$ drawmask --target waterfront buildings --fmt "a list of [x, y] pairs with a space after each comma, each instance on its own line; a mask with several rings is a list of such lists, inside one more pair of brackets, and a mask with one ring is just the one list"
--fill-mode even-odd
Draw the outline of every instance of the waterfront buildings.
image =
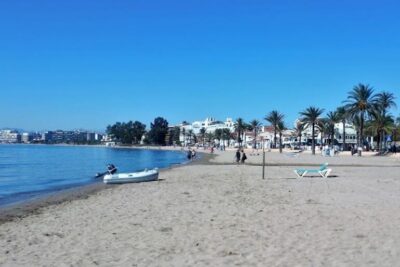
[[[213, 140], [207, 140], [207, 142], [217, 144], [223, 143], [226, 146], [237, 147], [240, 145], [247, 147], [253, 147], [260, 148], [263, 146], [266, 148], [272, 148], [276, 138], [277, 147], [279, 147], [279, 132], [274, 137], [274, 131], [273, 126], [262, 126], [257, 129], [257, 136], [255, 141], [254, 138], [254, 130], [247, 130], [243, 132], [240, 138], [242, 143], [239, 145], [237, 141], [238, 139], [235, 132], [235, 123], [231, 118], [227, 118], [225, 122], [209, 117], [203, 121], [185, 122], [177, 126], [180, 128], [180, 135], [179, 140], [184, 145], [192, 145], [195, 143], [202, 143], [203, 140], [199, 140], [199, 138], [210, 139], [204, 136], [208, 134], [215, 134], [217, 129], [227, 129], [231, 135], [229, 140], [216, 139], [215, 135]], [[349, 146], [357, 144], [357, 133], [355, 128], [352, 124], [346, 123], [345, 126], [345, 131], [346, 135], [343, 137], [343, 123], [338, 123], [334, 125], [334, 132], [333, 141], [332, 143], [330, 134], [319, 131], [317, 127], [315, 133], [315, 142], [318, 146], [328, 144], [343, 147], [343, 140], [345, 137], [345, 143]], [[294, 148], [299, 146], [306, 147], [311, 146], [312, 134], [311, 127], [306, 127], [299, 137], [294, 129], [287, 129], [282, 132], [282, 146], [288, 148]], [[294, 125], [299, 121], [297, 119]]]
[[81, 131], [66, 131], [62, 130], [50, 131], [46, 131], [41, 133], [23, 132], [22, 134], [15, 130], [0, 130], [0, 143], [45, 143], [49, 144], [68, 143], [76, 144], [93, 143], [100, 143], [103, 135], [98, 133], [93, 132]]
[[0, 130], [0, 143], [20, 143], [21, 141], [21, 135], [18, 131], [12, 130]]
[[180, 129], [180, 135], [179, 139], [181, 143], [185, 144], [191, 144], [194, 140], [193, 136], [200, 136], [204, 134], [214, 134], [216, 130], [221, 129], [226, 129], [230, 131], [228, 132], [234, 133], [234, 123], [232, 118], [227, 118], [225, 122], [219, 121], [214, 118], [210, 117], [202, 121], [195, 121], [191, 123], [184, 122], [178, 126]]

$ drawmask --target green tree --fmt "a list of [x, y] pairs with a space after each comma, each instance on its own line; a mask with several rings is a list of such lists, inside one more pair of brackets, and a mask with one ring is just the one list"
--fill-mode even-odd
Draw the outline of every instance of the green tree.
[[193, 130], [191, 129], [190, 128], [187, 132], [187, 134], [189, 138], [189, 145], [192, 145], [192, 138], [194, 134], [193, 135]]
[[138, 121], [134, 122], [130, 121], [126, 123], [124, 122], [118, 122], [113, 125], [108, 125], [106, 131], [112, 138], [123, 144], [138, 144], [146, 131], [145, 132], [146, 125]]
[[226, 140], [229, 147], [229, 142], [231, 138], [232, 133], [231, 133], [230, 129], [226, 128], [225, 127], [222, 131], [222, 137], [224, 145]]
[[183, 146], [186, 146], [186, 140], [187, 142], [186, 137], [186, 128], [184, 127], [182, 127], [183, 142]]
[[[348, 94], [347, 100], [343, 101], [346, 103], [345, 107], [348, 112], [349, 116], [353, 117], [359, 117], [360, 127], [359, 133], [358, 146], [362, 148], [363, 147], [364, 139], [363, 132], [364, 134], [364, 127], [366, 116], [370, 115], [374, 108], [375, 101], [376, 97], [374, 94], [374, 89], [368, 85], [360, 84], [354, 86], [352, 90]], [[361, 149], [358, 149], [360, 157], [362, 154]]]
[[153, 123], [151, 123], [150, 131], [148, 132], [148, 136], [150, 143], [157, 145], [165, 145], [165, 138], [167, 134], [168, 130], [168, 121], [165, 119], [161, 117], [156, 117], [158, 118], [155, 118]]
[[257, 136], [259, 129], [261, 125], [259, 121], [255, 119], [250, 122], [250, 130], [254, 131], [253, 132], [253, 138], [254, 136], [253, 143], [253, 147], [254, 149], [258, 146], [256, 144], [257, 140]]
[[300, 150], [301, 147], [301, 143], [302, 133], [304, 132], [305, 128], [305, 124], [303, 122], [299, 121], [296, 124], [295, 131], [296, 135], [298, 138], [298, 146]]
[[[387, 92], [381, 92], [376, 95], [375, 104], [375, 110], [372, 112], [376, 114], [370, 117], [373, 119], [377, 119], [379, 120], [376, 124], [381, 124], [388, 119], [387, 113], [388, 109], [392, 107], [396, 107], [395, 98], [393, 93]], [[383, 150], [383, 144], [386, 143], [384, 139], [385, 135], [385, 131], [382, 127], [381, 129], [381, 133], [380, 131], [378, 135], [379, 140], [379, 144], [380, 150]], [[378, 117], [376, 113], [381, 113]], [[394, 125], [394, 121], [392, 117], [393, 123]]]
[[200, 130], [200, 134], [203, 146], [204, 148], [205, 142], [205, 138], [206, 130], [203, 126]]
[[333, 146], [334, 144], [335, 126], [336, 123], [340, 122], [340, 118], [338, 113], [336, 112], [338, 111], [330, 111], [329, 113], [328, 111], [327, 117], [326, 117], [328, 125], [328, 129], [330, 136], [330, 145]]
[[376, 93], [375, 102], [375, 108], [380, 111], [382, 115], [386, 115], [389, 108], [396, 107], [397, 107], [395, 100], [394, 94], [389, 92], [381, 92], [377, 94]]
[[395, 121], [395, 126], [392, 132], [393, 136], [393, 142], [397, 142], [398, 141], [397, 136], [400, 130], [400, 116], [396, 118]]
[[205, 135], [206, 141], [211, 145], [212, 142], [214, 138], [214, 134], [209, 132], [208, 131]]
[[170, 130], [169, 140], [168, 141], [168, 145], [172, 145], [175, 144], [180, 145], [180, 127], [178, 126], [176, 126], [171, 129], [173, 130]]
[[307, 126], [311, 126], [312, 130], [312, 154], [315, 155], [315, 129], [316, 125], [321, 121], [320, 117], [324, 111], [325, 110], [312, 106], [311, 106], [304, 110], [305, 111], [300, 112], [301, 117], [302, 115], [301, 121], [307, 125]]
[[341, 106], [342, 107], [338, 107], [336, 111], [338, 115], [338, 118], [342, 124], [343, 129], [342, 130], [343, 143], [342, 148], [343, 151], [347, 150], [346, 143], [346, 122], [348, 118], [348, 114], [345, 107]]
[[136, 122], [133, 122], [131, 130], [131, 134], [133, 139], [133, 143], [135, 144], [139, 144], [142, 138], [142, 137], [146, 132], [146, 125], [138, 121], [134, 121]]
[[281, 113], [276, 110], [274, 110], [269, 113], [268, 114], [264, 119], [269, 122], [273, 126], [274, 130], [274, 148], [276, 148], [276, 136], [278, 128], [278, 124], [284, 120], [284, 114]]
[[371, 120], [366, 123], [367, 129], [377, 136], [378, 144], [378, 150], [382, 153], [383, 150], [384, 136], [392, 131], [395, 127], [394, 120], [392, 116], [391, 115], [387, 115], [381, 114], [383, 113], [378, 110], [376, 110], [371, 113]]
[[358, 116], [354, 116], [356, 117], [353, 117], [351, 121], [356, 131], [356, 137], [357, 143], [360, 137], [360, 130], [361, 124], [360, 117]]
[[242, 138], [241, 138], [243, 133], [246, 129], [246, 125], [242, 118], [238, 118], [235, 123], [234, 125], [235, 131], [237, 134], [237, 141], [239, 144], [239, 146], [242, 146]]
[[326, 137], [327, 133], [329, 136], [330, 128], [327, 118], [321, 118], [315, 126], [319, 131], [321, 135], [321, 146], [325, 144], [326, 142]]
[[222, 138], [222, 136], [223, 130], [219, 128], [220, 129], [216, 129], [214, 133], [214, 135], [215, 139], [217, 139], [220, 143], [220, 141]]
[[277, 125], [277, 130], [279, 134], [279, 150], [281, 154], [282, 152], [282, 134], [283, 132], [286, 128], [283, 121], [284, 120], [280, 121], [279, 121]]

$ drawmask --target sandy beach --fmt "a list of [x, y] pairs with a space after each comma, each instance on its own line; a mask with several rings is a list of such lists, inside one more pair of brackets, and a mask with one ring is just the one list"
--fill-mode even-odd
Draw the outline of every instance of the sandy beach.
[[[400, 157], [353, 157], [345, 155], [330, 158], [317, 155], [271, 152], [266, 154], [267, 164], [265, 180], [261, 179], [261, 169], [262, 155], [252, 155], [248, 150], [248, 165], [236, 165], [233, 161], [234, 151], [217, 152], [213, 159], [162, 171], [158, 182], [109, 186], [92, 192], [85, 196], [42, 207], [29, 215], [19, 216], [0, 225], [0, 266], [247, 266], [396, 266], [400, 260]], [[292, 170], [297, 166], [315, 166], [328, 161], [333, 170], [329, 178], [308, 177], [298, 180]]]

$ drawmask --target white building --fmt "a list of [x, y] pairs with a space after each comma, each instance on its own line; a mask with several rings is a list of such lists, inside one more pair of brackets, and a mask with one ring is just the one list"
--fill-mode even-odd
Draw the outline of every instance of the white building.
[[23, 134], [22, 132], [21, 141], [21, 142], [26, 143], [30, 143], [33, 139], [33, 135], [29, 133], [25, 132]]
[[[357, 133], [355, 128], [352, 124], [346, 123], [345, 126], [345, 132], [346, 134], [345, 139], [346, 145], [357, 144]], [[334, 126], [334, 144], [341, 146], [343, 145], [343, 123], [336, 123]], [[323, 137], [317, 126], [315, 128], [315, 144], [323, 144], [330, 143], [330, 133], [324, 133]], [[311, 144], [312, 136], [312, 126], [310, 125], [303, 130], [301, 138], [301, 144], [304, 145]], [[295, 137], [292, 142], [295, 146], [299, 141], [297, 136], [293, 136]], [[296, 125], [299, 121], [297, 119], [294, 125]], [[296, 135], [294, 131], [292, 135]]]
[[9, 130], [0, 130], [0, 143], [17, 143], [21, 142], [21, 136], [17, 131]]
[[218, 129], [229, 129], [232, 133], [234, 130], [234, 123], [232, 119], [233, 118], [227, 118], [225, 122], [220, 121], [216, 120], [215, 119], [210, 117], [211, 118], [207, 118], [203, 121], [195, 121], [191, 123], [187, 123], [185, 122], [180, 125], [179, 124], [180, 130], [180, 141], [185, 144], [192, 143], [193, 139], [192, 135], [196, 135], [197, 136], [201, 134], [201, 129], [204, 128], [206, 133], [214, 133]]

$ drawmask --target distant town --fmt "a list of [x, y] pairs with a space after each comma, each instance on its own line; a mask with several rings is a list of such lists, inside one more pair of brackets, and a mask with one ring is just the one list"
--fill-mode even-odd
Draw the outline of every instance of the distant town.
[[0, 143], [20, 143], [47, 144], [58, 144], [62, 143], [71, 144], [100, 144], [104, 136], [104, 134], [93, 132], [75, 130], [77, 131], [67, 131], [61, 130], [38, 132], [20, 132], [19, 130], [5, 129], [0, 131]]
[[[238, 122], [229, 117], [223, 121], [210, 117], [203, 120], [188, 122], [185, 121], [177, 125], [167, 126], [162, 145], [179, 145], [183, 146], [204, 145], [210, 146], [211, 145], [229, 147], [239, 147], [237, 146], [260, 148], [263, 146], [270, 148], [276, 147], [275, 141], [284, 148], [293, 148], [301, 146], [306, 146], [311, 144], [312, 134], [311, 127], [304, 127], [300, 132], [295, 126], [299, 124], [299, 120], [295, 120], [293, 129], [285, 129], [279, 133], [275, 131], [273, 125], [268, 125], [264, 126], [259, 123], [254, 127], [250, 127], [249, 123], [239, 134], [238, 129]], [[112, 128], [116, 125], [107, 127], [106, 133], [77, 130], [71, 131], [59, 130], [39, 132], [23, 132], [16, 130], [5, 129], [0, 131], [0, 143], [50, 144], [89, 144], [93, 145], [100, 144], [108, 146], [133, 144], [138, 145], [152, 144], [148, 140], [149, 131], [145, 131], [145, 127], [142, 123], [142, 130], [136, 139], [132, 138], [125, 142], [122, 139]], [[349, 145], [353, 145], [357, 143], [357, 133], [355, 128], [352, 124], [334, 123], [333, 144], [343, 146], [343, 126], [345, 126], [345, 142]], [[332, 137], [329, 132], [316, 131], [316, 144], [332, 143]], [[124, 128], [125, 123], [121, 123], [120, 127]], [[135, 123], [128, 127], [134, 128]], [[282, 144], [279, 143], [281, 139]]]

